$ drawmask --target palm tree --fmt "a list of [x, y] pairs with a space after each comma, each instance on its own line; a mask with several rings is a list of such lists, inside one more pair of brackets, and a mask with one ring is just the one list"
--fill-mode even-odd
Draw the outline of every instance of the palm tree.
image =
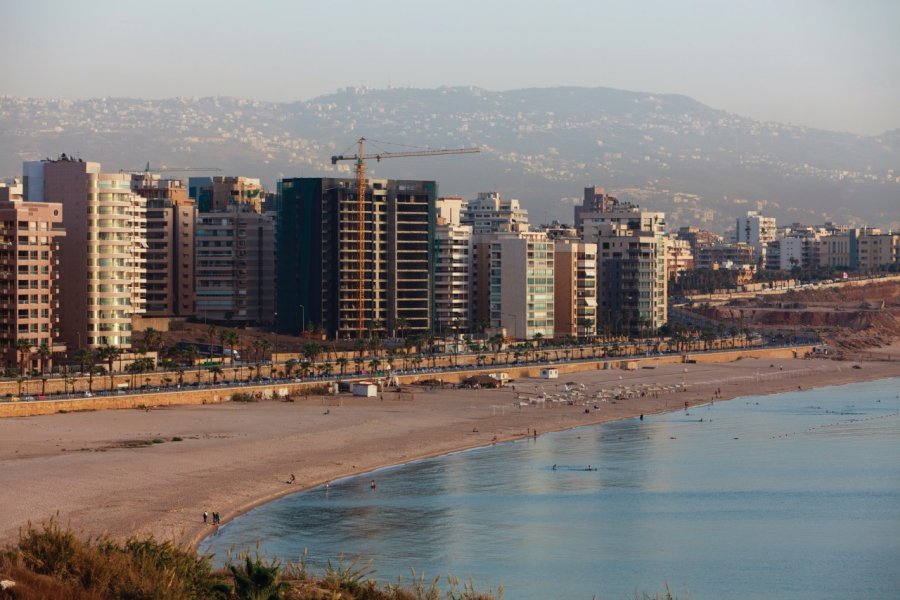
[[228, 337], [230, 330], [223, 327], [217, 333], [217, 337], [220, 347], [220, 363], [224, 363], [224, 357], [225, 347], [228, 341]]
[[403, 317], [398, 317], [395, 322], [395, 329], [397, 337], [404, 338], [404, 333], [408, 327], [408, 320]]
[[20, 376], [24, 377], [26, 373], [26, 364], [31, 353], [32, 346], [30, 341], [25, 339], [19, 339], [16, 343], [16, 349], [20, 356], [19, 363]]
[[389, 348], [386, 353], [386, 359], [389, 366], [390, 370], [394, 371], [394, 366], [396, 359], [396, 350], [393, 348]]
[[374, 356], [369, 362], [368, 365], [373, 373], [377, 371], [380, 366], [382, 361], [378, 356]]
[[50, 357], [53, 356], [53, 352], [47, 342], [41, 342], [41, 344], [38, 348], [38, 355], [41, 360], [41, 374], [42, 378], [47, 371], [47, 365], [50, 361]]
[[209, 358], [212, 358], [213, 354], [213, 347], [217, 338], [218, 334], [218, 328], [214, 325], [209, 325], [207, 332], [207, 336], [209, 343]]
[[315, 343], [308, 343], [303, 346], [302, 351], [303, 356], [311, 363], [315, 363], [322, 352], [322, 348], [319, 344]]
[[287, 377], [290, 377], [294, 368], [296, 367], [298, 363], [297, 359], [292, 358], [285, 361], [285, 372]]
[[80, 367], [80, 371], [83, 375], [85, 372], [87, 363], [92, 359], [92, 353], [87, 349], [83, 348], [79, 348], [74, 354], [74, 358], [78, 361]]
[[[258, 348], [261, 356], [264, 356], [268, 350], [273, 346], [267, 339], [261, 339], [257, 341]], [[271, 379], [275, 366], [271, 354], [270, 354], [269, 358], [270, 370], [270, 377]]]
[[219, 365], [214, 365], [207, 370], [212, 374], [213, 378], [213, 385], [217, 384], [218, 376], [222, 375], [223, 371]]
[[289, 588], [289, 584], [280, 580], [280, 566], [277, 562], [267, 563], [258, 557], [252, 559], [248, 553], [243, 566], [229, 565], [229, 569], [233, 575], [235, 588], [233, 593], [241, 600], [276, 600], [282, 597], [285, 591]]
[[356, 368], [356, 374], [360, 373], [362, 365], [364, 364], [365, 360], [362, 356], [356, 356], [352, 359], [355, 364]]
[[345, 375], [346, 368], [349, 362], [347, 358], [343, 356], [339, 356], [335, 361], [338, 366], [339, 366], [341, 378]]
[[309, 376], [311, 372], [311, 367], [312, 367], [311, 363], [307, 360], [300, 361], [300, 369], [301, 377], [305, 378]]
[[114, 361], [121, 356], [122, 352], [119, 348], [107, 344], [98, 350], [98, 359], [107, 361], [110, 380], [110, 390], [112, 390], [114, 381], [113, 370]]
[[[88, 391], [92, 393], [93, 377], [96, 371], [96, 367], [95, 365], [97, 358], [96, 354], [91, 351], [85, 350], [86, 354], [83, 359], [84, 361], [83, 365], [87, 365], [89, 381], [88, 384]], [[84, 366], [82, 366], [82, 374], [84, 371]]]
[[231, 364], [233, 368], [235, 361], [235, 346], [240, 343], [240, 335], [235, 331], [230, 328], [227, 332], [224, 343], [228, 344], [231, 355]]
[[46, 341], [41, 343], [38, 349], [38, 356], [40, 357], [41, 365], [40, 371], [42, 378], [42, 395], [45, 395], [45, 387], [46, 381], [44, 377], [46, 373], [46, 368], [52, 356], [52, 350]]
[[141, 344], [142, 348], [146, 351], [159, 351], [162, 345], [162, 333], [149, 326], [144, 332]]

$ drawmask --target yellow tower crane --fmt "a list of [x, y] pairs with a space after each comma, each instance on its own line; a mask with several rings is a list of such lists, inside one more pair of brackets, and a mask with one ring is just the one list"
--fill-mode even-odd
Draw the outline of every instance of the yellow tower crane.
[[384, 159], [394, 158], [433, 156], [455, 154], [466, 154], [479, 153], [481, 149], [475, 148], [443, 149], [432, 149], [411, 151], [385, 152], [366, 154], [365, 149], [366, 138], [360, 138], [357, 143], [359, 148], [355, 155], [333, 155], [330, 162], [334, 165], [341, 161], [355, 161], [356, 165], [357, 208], [355, 217], [356, 221], [357, 243], [357, 289], [358, 331], [362, 332], [365, 328], [365, 290], [364, 281], [366, 212], [365, 207], [366, 185], [366, 160], [373, 159], [379, 162]]

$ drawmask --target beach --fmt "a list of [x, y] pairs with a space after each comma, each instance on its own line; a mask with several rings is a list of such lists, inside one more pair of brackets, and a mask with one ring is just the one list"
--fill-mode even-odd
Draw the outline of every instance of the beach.
[[900, 376], [897, 353], [858, 363], [822, 360], [745, 358], [731, 363], [645, 364], [634, 370], [590, 370], [562, 375], [560, 380], [520, 379], [498, 391], [404, 386], [402, 393], [386, 392], [383, 398], [354, 398], [346, 395], [254, 402], [86, 412], [0, 419], [0, 468], [3, 474], [0, 489], [0, 541], [10, 541], [28, 521], [40, 522], [52, 516], [77, 531], [115, 536], [148, 535], [194, 545], [215, 530], [201, 518], [204, 511], [220, 513], [224, 522], [261, 503], [332, 480], [422, 458], [573, 427], [674, 410], [711, 401], [889, 377]]

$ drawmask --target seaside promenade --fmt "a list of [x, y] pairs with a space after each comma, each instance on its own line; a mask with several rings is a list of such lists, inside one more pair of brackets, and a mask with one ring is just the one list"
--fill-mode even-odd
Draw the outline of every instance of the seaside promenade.
[[790, 358], [791, 354], [754, 356], [745, 350], [739, 360], [719, 354], [721, 362], [681, 363], [679, 356], [645, 359], [633, 370], [589, 366], [564, 372], [559, 380], [545, 380], [514, 373], [515, 384], [495, 391], [409, 386], [374, 400], [344, 395], [296, 397], [291, 401], [152, 406], [144, 394], [141, 410], [108, 410], [0, 419], [0, 468], [4, 474], [0, 495], [0, 539], [10, 540], [27, 521], [38, 522], [54, 515], [63, 523], [90, 534], [108, 533], [118, 538], [143, 533], [193, 544], [215, 531], [201, 520], [203, 511], [218, 511], [225, 521], [258, 504], [338, 478], [420, 458], [520, 438], [537, 429], [539, 433], [672, 410], [721, 399], [900, 376], [899, 350], [892, 359], [858, 363]]

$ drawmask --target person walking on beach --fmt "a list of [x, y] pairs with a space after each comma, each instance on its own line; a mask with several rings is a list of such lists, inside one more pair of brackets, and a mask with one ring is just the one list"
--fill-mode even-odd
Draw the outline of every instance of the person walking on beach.
[[202, 516], [204, 524], [206, 524], [208, 521], [208, 515], [209, 517], [208, 511], [204, 511]]
[[376, 483], [374, 479], [372, 479], [370, 484], [370, 488], [372, 489], [376, 489]]

